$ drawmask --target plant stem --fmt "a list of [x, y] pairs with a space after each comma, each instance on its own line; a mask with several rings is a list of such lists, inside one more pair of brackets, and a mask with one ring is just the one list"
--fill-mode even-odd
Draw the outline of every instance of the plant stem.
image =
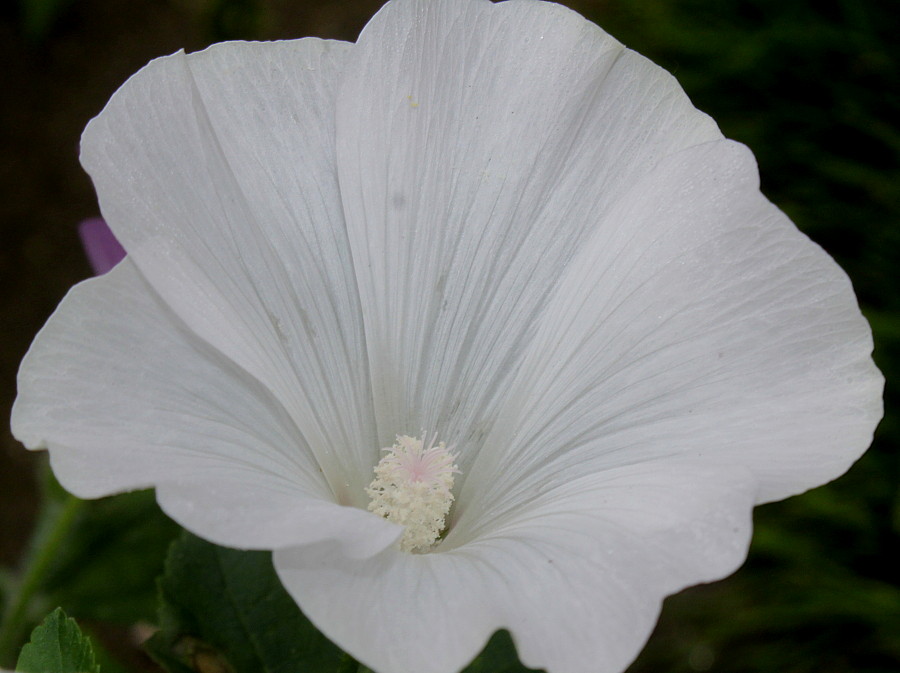
[[60, 547], [64, 541], [84, 502], [67, 494], [62, 502], [55, 502], [48, 498], [45, 500], [24, 566], [24, 572], [19, 581], [14, 584], [8, 597], [0, 626], [0, 666], [7, 666], [11, 667], [15, 664], [14, 657], [23, 635], [30, 600], [39, 589], [51, 564], [57, 556]]

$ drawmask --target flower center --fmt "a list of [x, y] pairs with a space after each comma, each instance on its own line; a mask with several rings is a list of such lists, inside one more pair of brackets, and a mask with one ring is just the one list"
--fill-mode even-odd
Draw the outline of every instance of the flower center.
[[451, 492], [455, 473], [460, 473], [454, 462], [457, 456], [449, 451], [443, 441], [435, 445], [434, 437], [425, 449], [424, 439], [398, 435], [392, 447], [383, 449], [386, 453], [374, 469], [375, 478], [365, 491], [371, 498], [368, 510], [406, 528], [400, 542], [401, 551], [417, 553], [427, 551], [440, 536], [445, 526], [445, 520], [455, 496]]

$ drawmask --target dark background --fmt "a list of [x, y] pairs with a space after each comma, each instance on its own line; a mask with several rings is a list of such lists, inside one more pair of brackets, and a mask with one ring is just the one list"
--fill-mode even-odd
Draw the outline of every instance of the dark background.
[[[763, 191], [836, 258], [851, 277], [875, 333], [877, 362], [887, 377], [886, 412], [872, 449], [843, 479], [811, 493], [757, 509], [754, 544], [748, 564], [731, 578], [669, 598], [659, 628], [632, 673], [695, 671], [807, 673], [884, 673], [900, 671], [900, 468], [896, 385], [900, 347], [900, 103], [900, 4], [886, 0], [571, 0], [566, 3], [677, 75], [696, 105], [717, 119], [725, 135], [750, 145], [759, 160]], [[127, 77], [153, 58], [183, 48], [190, 52], [222, 39], [278, 39], [311, 35], [352, 40], [381, 3], [377, 0], [131, 0], [20, 0], [0, 8], [0, 326], [0, 417], [7, 418], [15, 393], [15, 371], [30, 341], [69, 287], [90, 274], [75, 231], [78, 220], [98, 213], [94, 193], [76, 158], [80, 131]], [[85, 544], [60, 560], [44, 598], [61, 604], [121, 656], [119, 644], [135, 636], [125, 623], [151, 615], [151, 568], [125, 586], [106, 588], [129, 598], [130, 610], [100, 612], [90, 607], [91, 583], [79, 574], [97, 549]], [[42, 456], [26, 453], [11, 436], [4, 421], [0, 443], [0, 566], [15, 568], [36, 518]], [[158, 521], [141, 539], [116, 540], [156, 564], [171, 530], [145, 499], [136, 505], [101, 504], [88, 515], [108, 519], [141, 508], [141, 522]], [[61, 586], [82, 586], [80, 598]]]

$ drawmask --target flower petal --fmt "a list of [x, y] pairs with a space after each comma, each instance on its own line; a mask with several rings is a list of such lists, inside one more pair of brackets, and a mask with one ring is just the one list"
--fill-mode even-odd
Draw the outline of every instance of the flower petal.
[[437, 553], [410, 556], [391, 548], [364, 562], [339, 558], [330, 544], [276, 551], [273, 562], [283, 583], [313, 622], [342, 647], [374, 670], [396, 673], [455, 673], [481, 649], [494, 629], [510, 628], [524, 664], [556, 673], [610, 673], [622, 670], [634, 657], [652, 630], [664, 596], [691, 584], [717, 579], [731, 572], [743, 561], [749, 541], [755, 485], [749, 474], [683, 462], [663, 461], [656, 464], [634, 465], [581, 479], [533, 500], [509, 525], [466, 545]]
[[183, 53], [156, 60], [129, 80], [83, 133], [82, 162], [95, 182], [104, 216], [150, 285], [193, 331], [267, 386], [284, 406], [322, 468], [339, 503], [364, 505], [368, 473], [378, 456], [358, 296], [344, 226], [334, 160], [334, 90], [351, 45], [308, 39], [282, 43], [225, 43], [186, 57]]
[[486, 0], [400, 0], [387, 4], [365, 28], [351, 57], [337, 103], [338, 165], [347, 222], [361, 292], [380, 440], [387, 447], [396, 433], [434, 433], [459, 451], [463, 473], [490, 428], [499, 398], [508, 391], [509, 376], [533, 332], [534, 323], [567, 262], [627, 187], [664, 157], [679, 149], [722, 136], [711, 119], [694, 109], [672, 77], [566, 8], [548, 3], [511, 1], [494, 5]]
[[79, 234], [87, 257], [95, 274], [104, 274], [117, 264], [125, 256], [125, 252], [121, 245], [112, 233], [104, 220], [98, 217], [84, 219], [79, 225]]
[[247, 470], [235, 475], [227, 474], [225, 470], [206, 470], [204, 474], [185, 475], [181, 480], [161, 483], [156, 488], [158, 502], [164, 511], [186, 528], [214, 543], [237, 548], [277, 549], [300, 544], [311, 544], [328, 539], [340, 546], [340, 554], [358, 559], [371, 557], [397, 541], [404, 529], [356, 507], [339, 506], [329, 500], [308, 497], [293, 484], [265, 472]]
[[592, 471], [674, 455], [748, 467], [760, 481], [760, 503], [783, 498], [836, 478], [867, 448], [882, 411], [883, 379], [871, 360], [872, 334], [858, 307], [849, 280], [836, 264], [759, 193], [756, 165], [747, 148], [724, 140], [689, 149], [662, 162], [599, 222], [595, 235], [577, 254], [551, 301], [511, 389], [516, 392], [489, 442], [496, 450], [482, 453], [459, 498], [460, 505], [476, 514], [471, 525], [492, 528], [484, 512], [514, 511], [538, 485], [548, 488]]
[[75, 286], [35, 340], [19, 371], [19, 393], [12, 415], [13, 432], [29, 449], [49, 448], [54, 473], [66, 489], [83, 498], [157, 485], [159, 502], [173, 518], [209, 540], [242, 548], [271, 548], [325, 539], [340, 539], [346, 553], [359, 556], [377, 551], [397, 539], [399, 528], [358, 509], [337, 506], [313, 455], [278, 400], [252, 377], [187, 330], [139, 275], [129, 257], [104, 276]]

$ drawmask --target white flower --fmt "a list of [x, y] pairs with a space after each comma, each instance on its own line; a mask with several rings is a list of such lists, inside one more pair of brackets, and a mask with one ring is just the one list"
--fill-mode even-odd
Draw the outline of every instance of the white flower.
[[[242, 548], [272, 549], [279, 576], [306, 614], [335, 642], [381, 673], [451, 673], [466, 665], [496, 628], [510, 628], [524, 664], [558, 673], [617, 672], [633, 658], [652, 628], [664, 595], [732, 572], [746, 555], [752, 505], [792, 495], [839, 476], [867, 447], [881, 411], [882, 379], [870, 359], [871, 337], [844, 273], [759, 193], [755, 163], [748, 149], [724, 139], [712, 119], [694, 109], [671, 76], [562, 6], [523, 0], [395, 0], [373, 17], [355, 45], [311, 39], [266, 44], [230, 43], [154, 61], [127, 82], [83, 134], [82, 161], [95, 182], [104, 216], [129, 254], [115, 270], [74, 288], [36, 340], [21, 369], [13, 432], [30, 448], [48, 448], [56, 476], [75, 494], [87, 498], [154, 485], [161, 506], [177, 521], [210, 541]], [[445, 442], [454, 500], [435, 544], [401, 551], [402, 527], [367, 510], [382, 448], [423, 435]]]

